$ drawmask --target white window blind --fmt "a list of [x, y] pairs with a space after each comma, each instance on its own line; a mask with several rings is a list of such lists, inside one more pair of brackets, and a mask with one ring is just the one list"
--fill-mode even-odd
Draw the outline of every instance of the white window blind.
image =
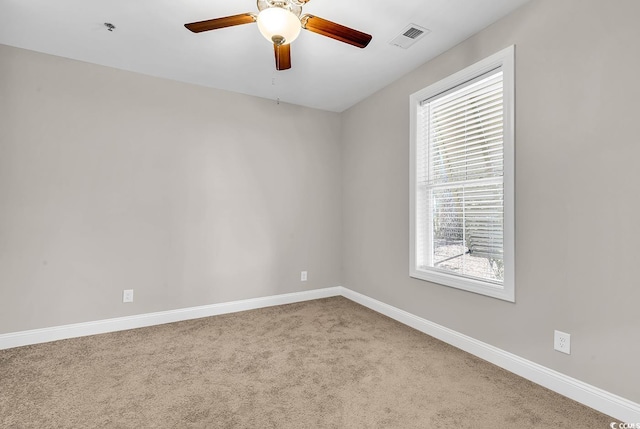
[[511, 301], [515, 300], [514, 250], [515, 246], [514, 232], [514, 47], [511, 46], [411, 95], [411, 162], [410, 235], [411, 277]]
[[418, 111], [419, 126], [417, 186], [421, 196], [418, 208], [419, 222], [426, 230], [419, 241], [418, 257], [423, 266], [496, 283], [502, 283], [504, 273], [503, 240], [503, 73], [499, 69], [461, 87], [421, 102]]

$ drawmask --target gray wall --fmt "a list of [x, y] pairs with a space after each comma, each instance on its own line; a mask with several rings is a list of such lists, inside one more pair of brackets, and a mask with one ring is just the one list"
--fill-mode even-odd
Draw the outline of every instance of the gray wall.
[[[341, 278], [341, 173], [339, 135], [340, 115], [139, 75], [0, 45], [0, 333], [244, 299], [339, 285]], [[122, 289], [135, 289], [135, 303], [122, 304]], [[300, 270], [309, 270], [309, 282], [300, 283]]]
[[[343, 113], [343, 228], [344, 286], [640, 403], [638, 363], [640, 336], [638, 261], [640, 237], [639, 167], [638, 114], [640, 57], [638, 53], [640, 2], [636, 0], [536, 0]], [[409, 95], [511, 44], [516, 44], [516, 300], [515, 304], [409, 278]], [[572, 353], [569, 357], [553, 350], [553, 329], [571, 333]]]

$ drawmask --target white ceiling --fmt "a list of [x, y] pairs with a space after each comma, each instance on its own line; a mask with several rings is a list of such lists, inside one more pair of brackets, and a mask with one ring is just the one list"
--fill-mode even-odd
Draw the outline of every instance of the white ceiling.
[[[344, 110], [526, 3], [529, 0], [311, 0], [302, 11], [371, 34], [374, 38], [367, 48], [360, 49], [305, 30], [291, 46], [292, 69], [284, 71], [275, 71], [273, 47], [263, 38], [255, 23], [195, 34], [183, 28], [185, 23], [250, 12], [257, 12], [256, 0], [56, 0], [0, 0], [0, 43], [130, 71], [292, 103], [337, 112]], [[406, 51], [388, 43], [412, 22], [432, 31]], [[105, 21], [117, 26], [113, 32], [106, 31]]]

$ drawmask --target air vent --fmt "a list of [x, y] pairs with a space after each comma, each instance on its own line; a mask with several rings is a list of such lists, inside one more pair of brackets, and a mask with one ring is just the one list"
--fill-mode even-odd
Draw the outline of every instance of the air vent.
[[389, 42], [391, 45], [400, 47], [404, 49], [408, 48], [426, 35], [431, 31], [415, 24], [411, 24], [404, 29], [399, 35]]
[[404, 33], [403, 36], [413, 39], [415, 39], [419, 36], [425, 32], [421, 30], [414, 27], [412, 27]]

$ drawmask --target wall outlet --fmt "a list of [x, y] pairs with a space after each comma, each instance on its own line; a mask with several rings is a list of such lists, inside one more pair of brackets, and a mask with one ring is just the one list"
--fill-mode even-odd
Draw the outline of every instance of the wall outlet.
[[130, 290], [124, 290], [123, 293], [123, 303], [133, 302], [133, 297], [134, 292], [133, 289], [128, 289]]
[[301, 271], [301, 273], [300, 280], [304, 282], [307, 281], [307, 271]]
[[570, 354], [570, 334], [555, 330], [554, 333], [554, 348], [555, 350], [563, 353]]

